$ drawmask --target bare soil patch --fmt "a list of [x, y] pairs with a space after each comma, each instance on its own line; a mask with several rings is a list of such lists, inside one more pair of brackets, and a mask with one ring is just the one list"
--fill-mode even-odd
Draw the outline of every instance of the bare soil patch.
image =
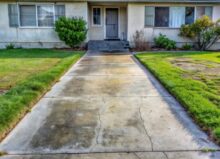
[[5, 93], [9, 90], [4, 89], [0, 89], [0, 95], [6, 94]]
[[182, 69], [186, 71], [190, 71], [191, 73], [191, 71], [205, 74], [206, 75], [211, 77], [212, 76], [217, 77], [215, 76], [220, 76], [220, 64], [212, 62], [202, 62], [196, 61], [192, 59], [188, 58], [177, 58], [172, 60], [171, 59], [171, 63], [176, 66], [181, 68]]

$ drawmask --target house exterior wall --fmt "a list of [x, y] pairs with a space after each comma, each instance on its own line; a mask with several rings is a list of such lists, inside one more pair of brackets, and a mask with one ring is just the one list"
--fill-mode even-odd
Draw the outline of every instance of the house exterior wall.
[[[127, 35], [127, 10], [126, 6], [110, 5], [90, 5], [89, 8], [89, 39], [92, 40], [104, 40], [105, 38], [105, 12], [106, 8], [116, 8], [116, 6], [119, 10], [119, 38], [122, 39], [126, 39]], [[101, 26], [94, 26], [92, 23], [92, 8], [95, 7], [100, 7], [101, 9]]]
[[[144, 22], [145, 6], [186, 6], [186, 4], [145, 3], [130, 2], [126, 3], [96, 3], [88, 3], [86, 1], [82, 2], [60, 2], [60, 4], [65, 4], [65, 13], [67, 17], [72, 17], [76, 16], [81, 17], [87, 22], [88, 31], [88, 35], [87, 40], [101, 40], [105, 39], [105, 8], [118, 7], [119, 9], [119, 38], [128, 40], [132, 43], [132, 38], [136, 30], [143, 30], [145, 34], [146, 40], [153, 43], [153, 39], [161, 33], [167, 35], [171, 39], [176, 41], [179, 46], [187, 42], [192, 42], [189, 40], [184, 38], [178, 37], [179, 29], [170, 28], [148, 27], [144, 27]], [[8, 2], [0, 2], [0, 48], [4, 48], [7, 44], [12, 43], [19, 47], [19, 46], [27, 48], [55, 48], [66, 47], [64, 43], [60, 41], [56, 33], [53, 28], [37, 28], [39, 27], [31, 28], [17, 28], [9, 27], [8, 6]], [[102, 8], [102, 26], [92, 26], [92, 7], [97, 6]], [[220, 4], [213, 4], [213, 20], [216, 20], [220, 18]], [[220, 42], [213, 46], [213, 49], [220, 49]], [[195, 4], [187, 4], [187, 6], [195, 6]], [[20, 2], [23, 3], [32, 3], [30, 2]]]
[[[127, 35], [128, 39], [131, 43], [132, 46], [133, 37], [134, 33], [138, 30], [138, 31], [143, 30], [147, 41], [151, 43], [153, 43], [153, 39], [161, 33], [166, 35], [169, 38], [177, 42], [177, 46], [179, 46], [179, 47], [187, 42], [189, 43], [192, 42], [188, 39], [178, 36], [179, 32], [179, 29], [177, 28], [171, 28], [151, 27], [145, 27], [144, 22], [145, 10], [145, 6], [197, 6], [194, 4], [158, 4], [140, 3], [129, 3], [128, 6], [128, 28]], [[220, 5], [216, 5], [216, 3], [213, 8], [213, 20], [216, 20], [220, 18]], [[214, 49], [220, 49], [220, 42], [218, 43], [217, 43], [211, 48]]]
[[[9, 27], [8, 7], [8, 3], [0, 2], [0, 13], [1, 11], [0, 17], [1, 21], [0, 22], [0, 48], [4, 48], [7, 44], [12, 43], [16, 45], [17, 47], [32, 48], [55, 48], [66, 47], [64, 43], [60, 41], [56, 33], [53, 28], [41, 28], [37, 27], [29, 28], [19, 28]], [[79, 16], [84, 18], [87, 22], [88, 21], [87, 2], [80, 2], [78, 3], [62, 3], [60, 4], [65, 4], [65, 13], [67, 17]]]

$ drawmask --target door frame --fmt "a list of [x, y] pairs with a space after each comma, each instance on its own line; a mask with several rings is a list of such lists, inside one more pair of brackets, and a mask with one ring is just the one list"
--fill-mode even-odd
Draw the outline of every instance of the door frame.
[[110, 8], [114, 9], [118, 9], [118, 39], [120, 39], [120, 7], [110, 6], [106, 6], [108, 7], [104, 7], [104, 39], [107, 39], [106, 32], [106, 10], [108, 9], [112, 9]]

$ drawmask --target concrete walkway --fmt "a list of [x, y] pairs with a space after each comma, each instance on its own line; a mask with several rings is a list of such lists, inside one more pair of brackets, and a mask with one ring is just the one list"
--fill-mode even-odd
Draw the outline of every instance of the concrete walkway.
[[167, 93], [155, 79], [144, 69], [138, 63], [130, 54], [117, 55], [91, 54], [85, 56], [66, 73], [61, 79], [36, 105], [33, 109], [17, 126], [0, 145], [0, 151], [8, 152], [8, 156], [1, 157], [9, 159], [36, 159], [45, 158], [58, 159], [62, 158], [69, 159], [170, 159], [220, 159], [220, 151], [204, 153], [203, 151], [208, 149], [219, 150], [219, 147], [209, 141], [208, 137], [197, 127], [187, 115], [184, 110], [169, 93]]

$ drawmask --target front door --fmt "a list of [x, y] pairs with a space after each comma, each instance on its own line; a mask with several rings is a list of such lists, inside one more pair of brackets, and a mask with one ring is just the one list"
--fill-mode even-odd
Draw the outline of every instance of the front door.
[[106, 11], [106, 38], [109, 39], [118, 39], [118, 9], [116, 8], [107, 8]]

